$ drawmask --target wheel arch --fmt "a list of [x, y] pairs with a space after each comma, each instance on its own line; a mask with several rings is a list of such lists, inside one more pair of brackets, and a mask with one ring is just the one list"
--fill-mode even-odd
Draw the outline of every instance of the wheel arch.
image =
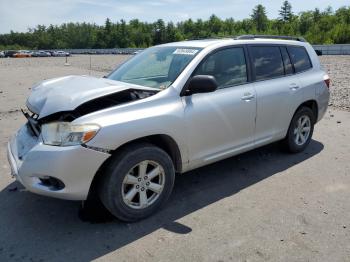
[[299, 105], [297, 109], [295, 111], [292, 117], [293, 118], [296, 113], [299, 109], [303, 107], [307, 107], [311, 109], [313, 111], [315, 118], [315, 123], [317, 122], [318, 116], [318, 106], [317, 101], [312, 99], [313, 100], [310, 100], [306, 101]]
[[298, 106], [295, 110], [290, 119], [289, 123], [288, 128], [284, 134], [284, 139], [287, 136], [289, 128], [295, 115], [298, 111], [299, 109], [303, 107], [307, 107], [311, 109], [313, 111], [315, 118], [315, 120], [314, 125], [317, 121], [318, 117], [318, 105], [316, 100], [312, 99], [305, 101]]
[[154, 134], [156, 135], [151, 135], [143, 137], [138, 138], [134, 140], [129, 141], [123, 144], [114, 150], [113, 149], [112, 154], [116, 154], [121, 150], [126, 147], [132, 144], [147, 143], [149, 143], [160, 148], [166, 152], [169, 155], [173, 162], [175, 169], [178, 173], [182, 171], [182, 158], [181, 153], [179, 147], [177, 143], [171, 136], [164, 134]]
[[100, 167], [96, 173], [91, 183], [87, 199], [95, 198], [96, 196], [95, 191], [98, 187], [100, 181], [104, 174], [104, 171], [108, 164], [112, 156], [119, 153], [126, 147], [137, 144], [148, 143], [158, 147], [165, 151], [171, 158], [175, 168], [175, 172], [182, 173], [182, 158], [181, 153], [179, 147], [177, 143], [171, 136], [163, 134], [154, 134], [156, 135], [151, 135], [135, 139], [127, 142], [121, 145], [117, 148], [113, 150], [111, 156], [106, 160], [104, 162]]

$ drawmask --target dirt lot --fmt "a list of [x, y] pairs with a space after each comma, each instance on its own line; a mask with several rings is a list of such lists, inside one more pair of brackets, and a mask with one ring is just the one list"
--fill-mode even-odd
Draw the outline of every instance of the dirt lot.
[[70, 74], [90, 74], [100, 76], [126, 58], [121, 56], [92, 56], [92, 70], [89, 70], [89, 56], [76, 56], [69, 59], [70, 66], [64, 66], [65, 58], [11, 59], [0, 59], [0, 261], [231, 261], [350, 261], [350, 132], [349, 89], [350, 56], [322, 56], [321, 61], [329, 71], [333, 83], [331, 105], [326, 116], [316, 127], [312, 142], [304, 153], [289, 155], [281, 152], [278, 145], [274, 144], [200, 169], [177, 177], [174, 192], [168, 205], [156, 215], [139, 223], [127, 224], [115, 220], [104, 223], [92, 223], [81, 220], [78, 215], [79, 203], [42, 197], [26, 192], [11, 177], [6, 158], [6, 143], [10, 136], [24, 121], [18, 109], [23, 105], [33, 83], [48, 78]]

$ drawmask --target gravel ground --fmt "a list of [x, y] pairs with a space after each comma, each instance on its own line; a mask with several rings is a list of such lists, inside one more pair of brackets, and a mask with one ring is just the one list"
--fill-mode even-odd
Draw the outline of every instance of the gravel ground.
[[342, 55], [337, 56], [321, 56], [320, 59], [321, 63], [326, 71], [327, 71], [331, 79], [331, 86], [330, 88], [331, 96], [329, 105], [333, 107], [339, 108], [345, 110], [350, 111], [350, 56]]
[[316, 125], [313, 139], [304, 153], [291, 155], [281, 152], [277, 143], [193, 171], [177, 177], [174, 191], [167, 206], [157, 214], [141, 222], [129, 224], [114, 220], [104, 223], [93, 223], [81, 220], [78, 215], [79, 203], [43, 197], [27, 192], [11, 178], [6, 158], [6, 144], [9, 138], [25, 120], [18, 110], [23, 105], [33, 83], [45, 79], [70, 74], [88, 74], [100, 76], [128, 57], [122, 56], [92, 56], [92, 67], [90, 71], [89, 56], [77, 56], [69, 58], [70, 66], [64, 66], [65, 58], [0, 59], [0, 261], [213, 261], [350, 261], [350, 142], [350, 131], [349, 88], [350, 56], [324, 56], [320, 58], [332, 77], [332, 104], [323, 120]]

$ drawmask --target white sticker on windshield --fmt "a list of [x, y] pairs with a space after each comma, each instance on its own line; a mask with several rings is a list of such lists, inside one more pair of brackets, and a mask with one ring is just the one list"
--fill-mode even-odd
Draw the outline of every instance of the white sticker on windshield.
[[190, 55], [192, 56], [196, 54], [199, 50], [193, 49], [187, 49], [180, 48], [176, 49], [173, 53], [173, 54], [184, 55]]

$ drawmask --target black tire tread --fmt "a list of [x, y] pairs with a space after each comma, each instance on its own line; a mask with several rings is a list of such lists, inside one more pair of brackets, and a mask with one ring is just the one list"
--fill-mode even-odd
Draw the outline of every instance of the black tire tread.
[[[160, 208], [166, 201], [170, 195], [174, 184], [175, 174], [174, 166], [170, 157], [166, 152], [150, 143], [139, 143], [137, 144], [131, 144], [117, 151], [112, 157], [105, 170], [105, 172], [98, 189], [100, 199], [106, 208], [115, 216], [122, 221], [133, 222], [144, 218], [152, 214]], [[112, 195], [112, 186], [111, 188], [112, 181], [118, 180], [118, 170], [128, 168], [135, 157], [139, 157], [140, 153], [161, 159], [166, 165], [164, 168], [166, 173], [166, 183], [167, 185], [163, 190], [162, 194], [155, 204], [144, 210], [128, 210], [122, 200], [118, 199], [115, 202], [115, 198]]]
[[[286, 136], [283, 142], [284, 146], [285, 149], [290, 153], [298, 153], [303, 151], [307, 147], [311, 140], [313, 133], [315, 121], [315, 117], [313, 112], [309, 107], [305, 107], [303, 106], [297, 110], [292, 119]], [[303, 115], [306, 114], [310, 117], [311, 123], [311, 127], [310, 134], [307, 141], [301, 146], [298, 146], [294, 141], [294, 134], [293, 136], [294, 125], [295, 121], [302, 115]]]

